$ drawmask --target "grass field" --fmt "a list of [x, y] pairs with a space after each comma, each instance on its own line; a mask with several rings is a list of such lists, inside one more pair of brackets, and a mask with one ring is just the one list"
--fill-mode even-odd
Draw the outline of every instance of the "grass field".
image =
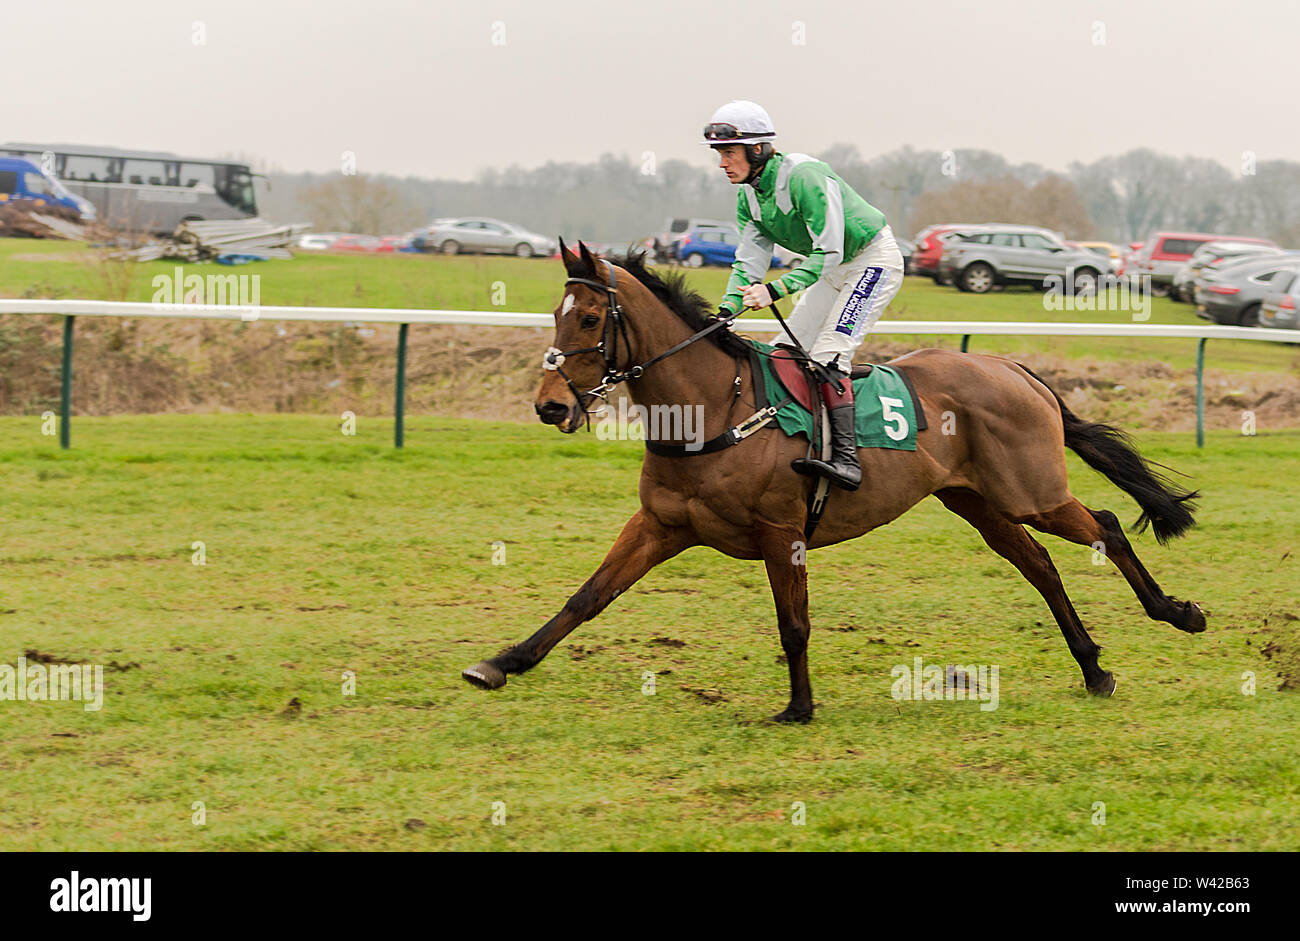
[[[301, 254], [292, 259], [232, 269], [211, 264], [179, 266], [184, 274], [259, 274], [260, 300], [263, 305], [401, 307], [428, 309], [491, 310], [495, 306], [518, 311], [551, 312], [563, 291], [559, 261], [498, 256], [455, 256], [400, 254], [382, 256]], [[908, 280], [885, 316], [891, 320], [954, 320], [1132, 322], [1131, 311], [1055, 312], [1045, 310], [1041, 293], [1018, 287], [976, 297], [916, 276]], [[90, 251], [72, 243], [0, 238], [0, 296], [108, 298], [106, 282]], [[1003, 353], [1046, 352], [1064, 356], [1132, 360], [1159, 360], [1178, 370], [1195, 365], [1196, 340], [1172, 341], [1147, 338], [1055, 338], [975, 337], [972, 350]], [[1241, 341], [1211, 344], [1207, 360], [1214, 368], [1229, 370], [1300, 370], [1300, 350], [1270, 343]], [[178, 265], [160, 260], [126, 269], [129, 286], [112, 299], [148, 301], [154, 297], [153, 277], [174, 274]], [[1159, 324], [1201, 323], [1190, 305], [1154, 297], [1149, 322]], [[729, 269], [687, 269], [689, 282], [711, 300], [723, 296]], [[958, 337], [892, 335], [891, 339], [914, 346], [957, 346]]]
[[[1300, 593], [1296, 586], [1300, 509], [1288, 490], [1300, 474], [1300, 431], [1213, 435], [1202, 453], [1183, 436], [1142, 436], [1148, 454], [1191, 475], [1204, 494], [1198, 530], [1168, 549], [1135, 536], [1134, 547], [1169, 593], [1201, 602], [1210, 613], [1209, 632], [1193, 637], [1146, 619], [1122, 578], [1083, 549], [1043, 536], [1119, 687], [1114, 699], [1092, 700], [1041, 598], [959, 520], [931, 499], [886, 529], [810, 556], [813, 688], [819, 711], [811, 726], [779, 727], [756, 722], [786, 705], [787, 682], [763, 568], [698, 548], [661, 567], [558, 647], [539, 668], [492, 694], [467, 687], [459, 670], [538, 628], [594, 568], [636, 504], [639, 444], [564, 437], [541, 426], [411, 418], [405, 452], [391, 450], [389, 422], [364, 418], [351, 438], [330, 417], [221, 415], [78, 419], [75, 450], [61, 453], [36, 418], [0, 418], [0, 664], [25, 654], [109, 665], [102, 711], [71, 702], [0, 702], [0, 849], [1053, 849], [1300, 849], [1300, 782], [1295, 733], [1300, 716]], [[998, 665], [1001, 703], [989, 713], [968, 702], [894, 701], [891, 667], [924, 662]], [[1134, 506], [1071, 457], [1073, 489], [1086, 502], [1134, 519]], [[344, 671], [355, 672], [355, 695], [343, 695]], [[1242, 694], [1244, 673], [1256, 675], [1256, 694]], [[792, 826], [797, 801], [807, 821]]]

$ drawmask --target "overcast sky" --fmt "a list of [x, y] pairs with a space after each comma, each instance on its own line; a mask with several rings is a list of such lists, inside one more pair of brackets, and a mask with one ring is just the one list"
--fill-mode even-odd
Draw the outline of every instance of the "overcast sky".
[[606, 0], [482, 0], [415, 2], [392, 0], [123, 0], [7, 2], [4, 70], [11, 80], [0, 125], [0, 139], [159, 149], [200, 157], [240, 152], [288, 170], [337, 171], [343, 151], [355, 152], [358, 171], [467, 179], [483, 168], [593, 159], [603, 152], [710, 163], [710, 153], [695, 142], [715, 107], [734, 97], [752, 98], [769, 109], [779, 133], [779, 149], [812, 153], [835, 142], [853, 143], [868, 157], [905, 145], [928, 149], [982, 148], [1056, 169], [1145, 145], [1169, 154], [1209, 156], [1236, 170], [1247, 150], [1260, 159], [1300, 159], [1296, 74], [1300, 59], [1300, 3], [1295, 0], [979, 0], [910, 0], [887, 4], [871, 0], [658, 0], [630, 5]]

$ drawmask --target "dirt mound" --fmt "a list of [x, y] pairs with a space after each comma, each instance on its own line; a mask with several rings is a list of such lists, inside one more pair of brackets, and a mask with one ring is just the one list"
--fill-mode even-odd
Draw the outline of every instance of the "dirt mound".
[[80, 218], [76, 212], [64, 206], [46, 203], [38, 207], [32, 200], [21, 199], [8, 202], [0, 202], [0, 237], [21, 237], [42, 238], [61, 237], [43, 223], [32, 217], [33, 213], [71, 222], [75, 222]]
[[[1153, 430], [1188, 431], [1196, 428], [1196, 390], [1194, 369], [1175, 370], [1164, 362], [1073, 359], [1028, 353], [1018, 359], [1054, 388], [1070, 409], [1088, 420], [1115, 422], [1127, 427]], [[1212, 429], [1243, 429], [1252, 423], [1257, 430], [1300, 425], [1300, 376], [1276, 371], [1249, 373], [1205, 370], [1205, 427]]]

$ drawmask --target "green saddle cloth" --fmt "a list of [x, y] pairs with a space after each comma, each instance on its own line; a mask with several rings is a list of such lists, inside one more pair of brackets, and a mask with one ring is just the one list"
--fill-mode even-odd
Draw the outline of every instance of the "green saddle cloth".
[[[853, 382], [857, 443], [859, 447], [875, 447], [916, 451], [917, 420], [915, 404], [907, 384], [897, 370], [887, 366], [873, 364], [870, 374]], [[777, 424], [789, 436], [802, 434], [812, 442], [814, 424], [812, 414], [791, 397], [790, 401], [779, 409], [775, 417]], [[758, 358], [770, 404], [774, 404], [789, 393], [764, 354]], [[761, 353], [771, 353], [776, 347], [755, 341], [748, 340]]]

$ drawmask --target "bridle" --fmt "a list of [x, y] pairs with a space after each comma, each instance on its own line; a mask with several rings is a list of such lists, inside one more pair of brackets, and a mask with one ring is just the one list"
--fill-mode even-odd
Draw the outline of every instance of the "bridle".
[[[608, 282], [602, 282], [587, 278], [569, 277], [564, 285], [582, 284], [604, 292], [606, 296], [607, 310], [601, 338], [597, 346], [562, 351], [555, 347], [549, 348], [543, 358], [543, 369], [556, 371], [565, 382], [577, 401], [580, 410], [589, 425], [592, 414], [587, 407], [588, 400], [598, 398], [607, 405], [609, 393], [621, 383], [638, 378], [651, 366], [714, 332], [731, 324], [740, 313], [716, 320], [708, 326], [644, 363], [620, 370], [618, 366], [618, 342], [621, 335], [626, 354], [630, 360], [631, 350], [626, 318], [617, 296], [617, 275], [613, 264], [606, 263]], [[604, 374], [599, 385], [586, 392], [580, 392], [571, 378], [564, 372], [562, 365], [567, 357], [589, 353], [600, 353], [604, 362]]]

